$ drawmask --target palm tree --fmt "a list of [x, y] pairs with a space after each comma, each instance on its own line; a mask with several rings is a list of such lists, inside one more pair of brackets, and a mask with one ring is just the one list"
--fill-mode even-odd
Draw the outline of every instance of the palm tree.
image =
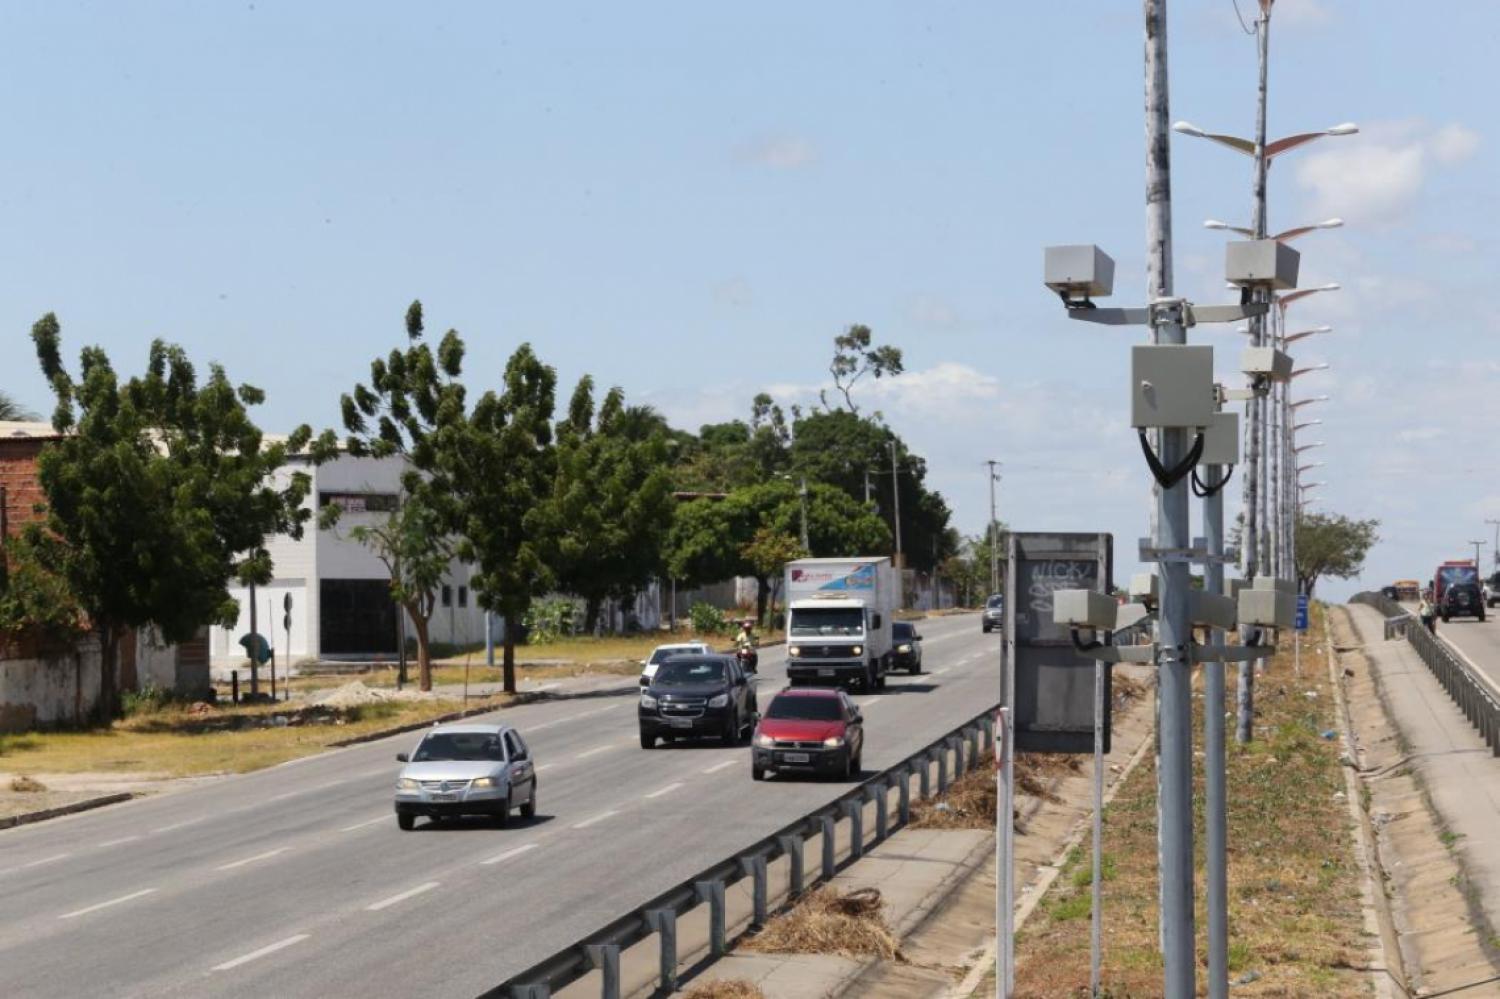
[[4, 392], [0, 390], [0, 420], [9, 421], [21, 421], [36, 420], [36, 415], [23, 407]]

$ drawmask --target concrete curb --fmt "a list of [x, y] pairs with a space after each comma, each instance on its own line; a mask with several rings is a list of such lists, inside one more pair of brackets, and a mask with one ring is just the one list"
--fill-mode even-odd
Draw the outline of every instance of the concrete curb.
[[46, 820], [130, 800], [136, 796], [131, 792], [116, 792], [83, 800], [54, 808], [40, 810], [0, 819], [0, 829], [5, 829]]

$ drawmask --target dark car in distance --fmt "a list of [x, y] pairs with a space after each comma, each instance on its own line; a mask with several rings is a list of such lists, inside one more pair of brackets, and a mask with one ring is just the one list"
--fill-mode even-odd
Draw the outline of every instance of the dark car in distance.
[[893, 669], [903, 669], [912, 674], [919, 674], [922, 670], [922, 651], [921, 636], [912, 622], [897, 621], [892, 623], [893, 641], [892, 661], [891, 665]]
[[647, 687], [641, 691], [638, 708], [640, 742], [643, 749], [654, 749], [657, 740], [715, 736], [727, 744], [736, 743], [755, 727], [757, 713], [756, 695], [747, 675], [734, 656], [726, 655], [684, 655], [673, 657], [661, 663]]
[[757, 781], [765, 779], [768, 772], [831, 775], [852, 779], [861, 773], [864, 732], [861, 712], [846, 692], [840, 689], [812, 688], [787, 688], [772, 698], [757, 726], [752, 744], [752, 778]]
[[982, 615], [982, 629], [984, 633], [989, 633], [994, 629], [1004, 627], [1004, 597], [1000, 594], [994, 594], [987, 599], [985, 608]]

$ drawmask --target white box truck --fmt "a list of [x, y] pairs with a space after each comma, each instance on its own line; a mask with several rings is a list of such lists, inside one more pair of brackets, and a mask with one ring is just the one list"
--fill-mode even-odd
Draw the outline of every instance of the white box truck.
[[784, 592], [787, 609], [787, 671], [790, 684], [833, 683], [870, 690], [884, 687], [892, 650], [892, 617], [900, 601], [899, 578], [888, 557], [855, 557], [847, 558], [810, 558], [786, 563]]

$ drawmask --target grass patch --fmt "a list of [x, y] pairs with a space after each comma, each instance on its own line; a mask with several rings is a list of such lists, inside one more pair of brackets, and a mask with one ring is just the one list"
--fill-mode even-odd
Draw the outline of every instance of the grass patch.
[[788, 911], [771, 919], [763, 929], [741, 945], [741, 950], [765, 953], [833, 954], [849, 957], [877, 957], [888, 960], [900, 957], [899, 942], [885, 921], [881, 893], [871, 887], [842, 894], [836, 887], [824, 885], [806, 894]]
[[683, 999], [766, 999], [764, 994], [754, 983], [744, 980], [716, 980], [693, 986], [683, 993]]
[[[38, 732], [0, 744], [0, 762], [7, 768], [42, 773], [108, 772], [186, 776], [228, 772], [246, 772], [323, 751], [333, 743], [399, 725], [420, 723], [464, 708], [461, 701], [434, 699], [363, 704], [340, 710], [310, 707], [288, 709], [286, 705], [190, 706], [171, 704], [157, 711], [142, 712], [106, 727], [77, 731]], [[470, 701], [468, 707], [505, 705], [507, 697]]]
[[[1348, 997], [1369, 995], [1367, 980], [1356, 968], [1363, 964], [1365, 945], [1351, 830], [1345, 802], [1333, 796], [1344, 789], [1338, 740], [1322, 740], [1320, 732], [1336, 727], [1333, 695], [1321, 649], [1304, 647], [1302, 676], [1294, 679], [1290, 654], [1279, 655], [1258, 682], [1256, 732], [1264, 737], [1244, 747], [1232, 745], [1228, 749], [1230, 921], [1230, 967], [1236, 976], [1254, 970], [1260, 977], [1246, 995]], [[1156, 781], [1153, 757], [1147, 756], [1121, 787], [1105, 816], [1104, 980], [1110, 996], [1153, 996], [1162, 992], [1158, 940]], [[1088, 854], [1080, 850], [1029, 922], [1018, 944], [1018, 996], [1087, 995], [1090, 941], [1077, 922], [1089, 913]], [[1202, 858], [1203, 761], [1195, 758], [1197, 953], [1206, 954], [1206, 916]], [[1201, 741], [1201, 698], [1195, 704], [1194, 736]], [[1230, 669], [1227, 702], [1233, 711], [1235, 670]]]

